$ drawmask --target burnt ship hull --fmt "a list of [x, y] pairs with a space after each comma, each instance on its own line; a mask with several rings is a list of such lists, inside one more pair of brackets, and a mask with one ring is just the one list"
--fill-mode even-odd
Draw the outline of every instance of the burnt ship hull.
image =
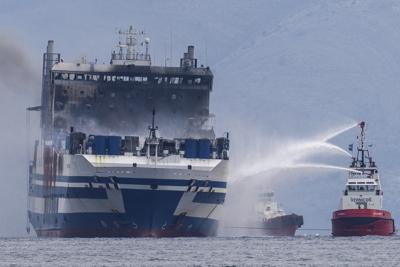
[[264, 230], [267, 235], [276, 236], [294, 236], [297, 229], [301, 227], [303, 224], [303, 216], [294, 214], [290, 214], [292, 215], [285, 215], [272, 218], [267, 220], [263, 222], [263, 226]]
[[345, 210], [338, 210], [333, 213], [332, 224], [332, 236], [363, 236], [370, 235], [389, 236], [395, 234], [395, 224], [390, 212], [384, 210], [368, 209], [349, 209]]

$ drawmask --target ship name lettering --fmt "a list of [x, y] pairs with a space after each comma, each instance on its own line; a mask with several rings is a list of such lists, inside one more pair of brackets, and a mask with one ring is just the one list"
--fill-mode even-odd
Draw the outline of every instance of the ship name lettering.
[[371, 197], [365, 198], [356, 198], [352, 197], [351, 199], [350, 197], [351, 202], [361, 203], [370, 202], [372, 201], [372, 198]]

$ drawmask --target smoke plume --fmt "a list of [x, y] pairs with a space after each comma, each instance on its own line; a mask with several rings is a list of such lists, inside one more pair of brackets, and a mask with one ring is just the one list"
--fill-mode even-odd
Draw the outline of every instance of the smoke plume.
[[26, 209], [26, 195], [28, 159], [27, 153], [28, 149], [27, 143], [33, 133], [32, 129], [26, 131], [27, 120], [26, 107], [33, 105], [38, 105], [40, 100], [40, 65], [35, 68], [30, 60], [28, 51], [13, 37], [8, 34], [0, 33], [0, 85], [1, 95], [0, 110], [1, 114], [0, 119], [1, 126], [0, 139], [0, 167], [2, 184], [3, 189], [0, 195], [0, 209], [3, 215], [8, 214], [0, 217], [0, 236], [19, 236], [24, 234]]

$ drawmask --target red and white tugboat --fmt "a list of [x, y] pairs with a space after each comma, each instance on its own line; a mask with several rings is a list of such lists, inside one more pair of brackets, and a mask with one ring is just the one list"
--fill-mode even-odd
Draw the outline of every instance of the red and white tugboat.
[[361, 133], [358, 137], [358, 142], [357, 153], [352, 162], [350, 169], [355, 170], [349, 172], [348, 180], [340, 204], [340, 209], [334, 212], [332, 219], [332, 236], [356, 236], [375, 235], [386, 236], [394, 234], [395, 230], [395, 224], [390, 212], [383, 209], [383, 193], [381, 189], [380, 181], [377, 166], [370, 156], [365, 139], [365, 122], [361, 122], [359, 126], [361, 129]]

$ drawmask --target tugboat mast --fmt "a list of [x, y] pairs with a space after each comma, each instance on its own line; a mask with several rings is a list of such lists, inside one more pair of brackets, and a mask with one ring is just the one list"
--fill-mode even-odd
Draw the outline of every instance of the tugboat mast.
[[361, 132], [359, 138], [359, 143], [357, 155], [357, 160], [359, 160], [359, 155], [361, 152], [361, 166], [359, 167], [366, 167], [365, 162], [365, 152], [368, 152], [368, 150], [366, 150], [364, 146], [365, 144], [365, 123], [363, 120], [359, 125], [361, 129]]
[[355, 168], [376, 168], [375, 163], [372, 159], [369, 154], [368, 146], [366, 142], [365, 132], [366, 126], [366, 122], [362, 121], [358, 124], [361, 129], [360, 135], [357, 137], [358, 141], [357, 152], [357, 156], [353, 157], [353, 161], [350, 167]]

